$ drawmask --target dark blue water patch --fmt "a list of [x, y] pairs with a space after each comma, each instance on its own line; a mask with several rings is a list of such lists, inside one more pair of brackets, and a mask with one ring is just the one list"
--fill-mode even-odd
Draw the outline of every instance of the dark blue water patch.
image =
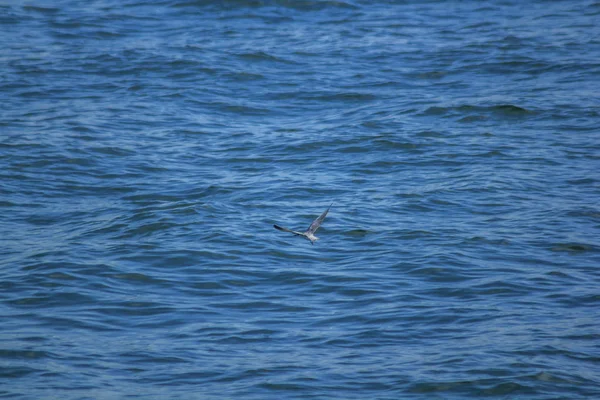
[[599, 252], [599, 247], [591, 244], [581, 243], [557, 243], [552, 246], [551, 250], [555, 251], [574, 252], [585, 252], [589, 251], [594, 252]]
[[[577, 8], [570, 3], [493, 4], [477, 7], [446, 3], [330, 2], [226, 2], [92, 3], [85, 7], [68, 2], [4, 7], [4, 109], [0, 150], [3, 266], [1, 277], [4, 334], [0, 348], [8, 379], [2, 395], [18, 398], [82, 398], [93, 392], [99, 397], [202, 398], [432, 398], [526, 397], [534, 399], [599, 397], [594, 339], [598, 254], [596, 109], [597, 45], [594, 35], [595, 4]], [[274, 230], [273, 223], [303, 229], [333, 201], [333, 206], [315, 244]]]

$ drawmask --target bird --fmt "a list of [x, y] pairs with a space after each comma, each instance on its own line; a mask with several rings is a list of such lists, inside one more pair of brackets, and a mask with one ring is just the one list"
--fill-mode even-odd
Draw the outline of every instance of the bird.
[[312, 222], [308, 229], [304, 232], [300, 232], [288, 229], [277, 225], [273, 225], [275, 229], [282, 231], [291, 233], [297, 236], [303, 236], [307, 239], [314, 245], [314, 242], [320, 239], [314, 235], [319, 228], [329, 211], [333, 203], [323, 213]]

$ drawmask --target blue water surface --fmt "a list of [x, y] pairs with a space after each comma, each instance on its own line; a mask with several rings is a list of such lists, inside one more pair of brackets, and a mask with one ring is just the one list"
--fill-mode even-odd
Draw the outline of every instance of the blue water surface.
[[[0, 397], [15, 399], [517, 399], [600, 399], [600, 34], [599, 1], [381, 1], [231, 0], [91, 1], [3, 2], [0, 12]], [[273, 223], [302, 231], [333, 202], [315, 243], [273, 229]]]

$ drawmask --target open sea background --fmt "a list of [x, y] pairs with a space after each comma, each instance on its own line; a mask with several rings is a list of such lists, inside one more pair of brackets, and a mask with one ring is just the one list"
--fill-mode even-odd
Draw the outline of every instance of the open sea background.
[[[599, 399], [600, 392], [600, 1], [450, 1], [164, 0], [48, 1], [0, 2], [0, 398], [19, 399], [535, 399]], [[273, 229], [273, 223], [301, 230], [333, 202], [316, 244]]]

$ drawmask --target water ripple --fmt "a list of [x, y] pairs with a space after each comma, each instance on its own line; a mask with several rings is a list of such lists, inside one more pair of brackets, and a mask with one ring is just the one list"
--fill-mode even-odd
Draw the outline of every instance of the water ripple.
[[[597, 317], [599, 245], [597, 102], [599, 63], [596, 29], [599, 5], [552, 2], [485, 4], [340, 1], [226, 1], [91, 2], [84, 7], [69, 0], [57, 4], [3, 5], [1, 16], [3, 118], [0, 122], [1, 309], [0, 360], [4, 380], [0, 396], [15, 398], [243, 398], [247, 399], [366, 398], [599, 398]], [[304, 230], [333, 201], [316, 244], [273, 230], [273, 223]]]

